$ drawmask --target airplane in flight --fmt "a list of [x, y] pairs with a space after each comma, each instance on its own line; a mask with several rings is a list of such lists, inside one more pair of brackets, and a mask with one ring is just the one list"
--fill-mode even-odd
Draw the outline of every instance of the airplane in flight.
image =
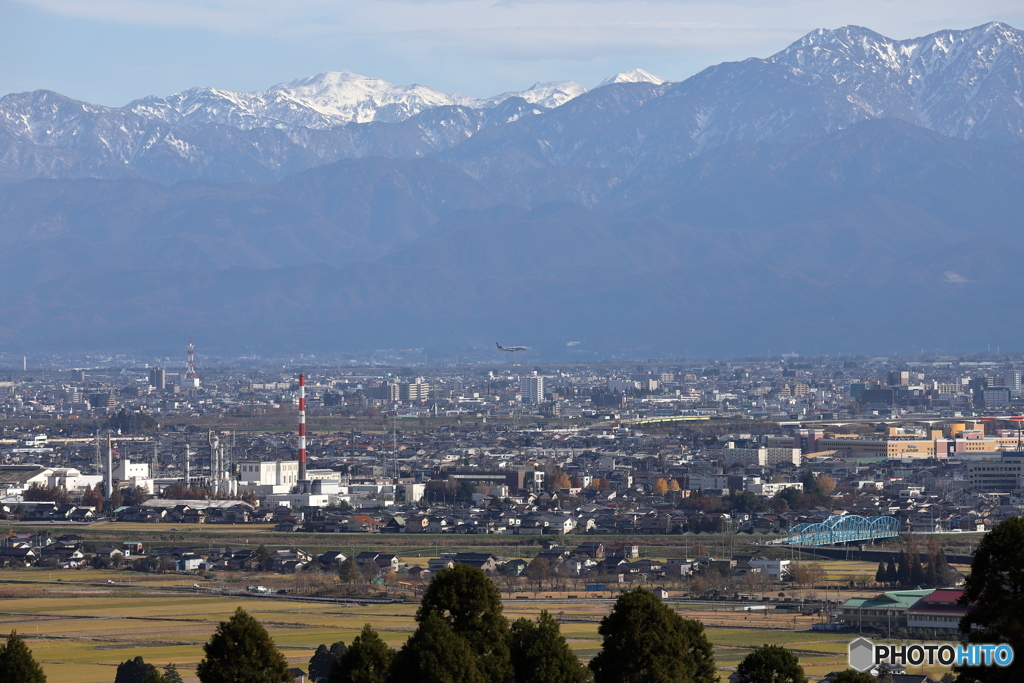
[[514, 352], [526, 350], [530, 347], [522, 346], [514, 346], [504, 347], [496, 342], [496, 347], [500, 350], [508, 352]]

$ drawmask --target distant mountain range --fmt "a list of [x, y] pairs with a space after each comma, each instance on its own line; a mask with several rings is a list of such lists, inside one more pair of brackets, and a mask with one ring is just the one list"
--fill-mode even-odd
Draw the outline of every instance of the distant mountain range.
[[220, 346], [294, 345], [298, 348], [425, 346], [444, 349], [508, 338], [555, 356], [568, 353], [565, 340], [584, 340], [572, 353], [609, 349], [741, 353], [787, 350], [837, 352], [976, 348], [985, 342], [1011, 349], [1024, 331], [1006, 304], [1019, 292], [1020, 232], [1024, 202], [1024, 33], [999, 23], [896, 42], [859, 26], [815, 31], [768, 59], [719, 64], [677, 84], [638, 70], [613, 76], [589, 92], [574, 82], [540, 83], [526, 91], [478, 99], [344, 73], [327, 73], [249, 94], [200, 87], [115, 108], [78, 102], [45, 90], [0, 98], [0, 261], [8, 280], [0, 309], [0, 348], [136, 345], [167, 335], [202, 336]]

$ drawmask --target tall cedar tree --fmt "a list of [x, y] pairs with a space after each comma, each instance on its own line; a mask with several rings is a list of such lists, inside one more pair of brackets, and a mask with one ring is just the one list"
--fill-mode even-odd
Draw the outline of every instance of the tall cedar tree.
[[426, 590], [416, 615], [417, 622], [422, 622], [434, 611], [448, 623], [455, 634], [465, 639], [471, 651], [477, 657], [477, 666], [487, 683], [505, 683], [513, 674], [509, 651], [509, 623], [503, 615], [500, 591], [480, 568], [460, 564], [450, 568], [439, 571]]
[[395, 653], [367, 623], [359, 635], [355, 637], [352, 643], [340, 658], [334, 662], [330, 670], [329, 683], [382, 683], [386, 681]]
[[806, 678], [803, 670], [798, 661], [798, 657], [788, 650], [780, 646], [772, 645], [766, 645], [755, 649], [743, 659], [737, 667], [738, 683], [806, 683]]
[[910, 577], [910, 585], [914, 587], [921, 587], [926, 581], [926, 577], [920, 559], [919, 553], [915, 551], [911, 554], [910, 559], [911, 572]]
[[[1018, 516], [1009, 518], [993, 527], [982, 539], [975, 554], [959, 604], [974, 606], [961, 620], [959, 626], [961, 634], [971, 643], [1005, 643], [1011, 645], [1016, 653], [1024, 653], [1024, 555], [1024, 518]], [[1024, 658], [1018, 654], [1010, 665], [1005, 667], [954, 667], [958, 683], [1014, 683], [1024, 680]]]
[[229, 621], [220, 623], [217, 629], [203, 649], [206, 656], [197, 666], [197, 675], [202, 683], [278, 683], [291, 680], [287, 661], [274, 644], [272, 639], [259, 622], [239, 607]]
[[621, 594], [611, 613], [602, 620], [598, 633], [603, 637], [602, 648], [589, 665], [594, 674], [595, 683], [715, 683], [718, 678], [714, 665], [713, 650], [703, 631], [703, 626], [698, 622], [683, 619], [650, 592], [640, 588]]
[[946, 587], [951, 585], [954, 579], [952, 570], [947, 560], [944, 550], [940, 547], [937, 552], [936, 559], [936, 586], [941, 587]]
[[897, 582], [899, 576], [895, 561], [891, 556], [886, 569], [886, 580], [885, 582], [891, 585]]
[[175, 664], [173, 663], [168, 663], [164, 668], [163, 676], [168, 683], [183, 683], [182, 677]]
[[309, 661], [308, 672], [311, 683], [326, 683], [329, 678], [331, 669], [335, 661], [339, 661], [347, 650], [347, 648], [344, 643], [339, 641], [332, 644], [329, 648], [325, 644], [321, 644], [317, 649]]
[[0, 683], [46, 683], [46, 677], [41, 667], [34, 659], [30, 650], [21, 638], [17, 635], [16, 631], [12, 631], [5, 644], [0, 645]]
[[897, 583], [901, 586], [909, 586], [911, 578], [910, 559], [906, 550], [901, 550], [899, 557], [897, 568]]
[[524, 618], [519, 619], [510, 626], [510, 650], [516, 683], [588, 683], [591, 677], [589, 670], [582, 665], [561, 634], [559, 625], [547, 611], [542, 611], [536, 623]]
[[154, 672], [159, 673], [154, 665], [146, 663], [141, 656], [137, 656], [122, 663], [117, 668], [114, 683], [142, 683]]
[[875, 582], [881, 584], [886, 583], [886, 576], [887, 578], [886, 567], [884, 561], [880, 561], [876, 573], [875, 578]]
[[467, 641], [455, 633], [447, 621], [434, 611], [419, 621], [418, 628], [396, 655], [390, 672], [389, 683], [486, 683], [477, 665], [479, 658], [474, 655]]

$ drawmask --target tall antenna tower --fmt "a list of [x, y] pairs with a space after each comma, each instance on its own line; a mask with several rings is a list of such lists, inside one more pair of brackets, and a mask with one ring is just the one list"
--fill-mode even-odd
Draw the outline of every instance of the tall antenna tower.
[[306, 480], [306, 417], [305, 410], [306, 406], [305, 397], [305, 377], [304, 373], [299, 373], [299, 432], [298, 455], [298, 478], [300, 482]]
[[111, 436], [108, 431], [106, 442], [105, 484], [105, 499], [109, 501], [113, 492], [113, 450]]
[[198, 379], [198, 375], [195, 370], [194, 358], [195, 350], [192, 340], [192, 338], [189, 338], [189, 344], [187, 348], [187, 364], [185, 376], [186, 379]]

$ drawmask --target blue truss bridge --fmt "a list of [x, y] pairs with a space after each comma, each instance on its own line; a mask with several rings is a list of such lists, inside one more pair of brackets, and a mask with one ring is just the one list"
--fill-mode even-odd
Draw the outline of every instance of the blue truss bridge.
[[786, 539], [779, 541], [786, 545], [807, 545], [811, 546], [841, 544], [850, 542], [869, 541], [886, 538], [898, 537], [900, 532], [900, 522], [897, 518], [890, 516], [863, 517], [858, 515], [833, 515], [818, 523], [803, 523], [795, 525], [788, 531]]

